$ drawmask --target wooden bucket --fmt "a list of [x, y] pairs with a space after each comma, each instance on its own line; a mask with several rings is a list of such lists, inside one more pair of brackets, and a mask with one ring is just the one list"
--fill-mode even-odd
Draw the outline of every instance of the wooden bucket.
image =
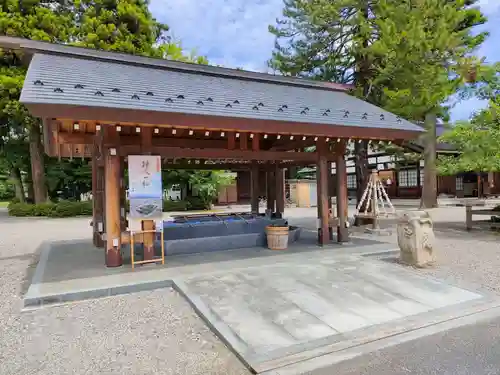
[[287, 226], [280, 227], [274, 226], [267, 226], [266, 229], [268, 248], [272, 250], [283, 250], [287, 249], [288, 245], [289, 231], [289, 227]]

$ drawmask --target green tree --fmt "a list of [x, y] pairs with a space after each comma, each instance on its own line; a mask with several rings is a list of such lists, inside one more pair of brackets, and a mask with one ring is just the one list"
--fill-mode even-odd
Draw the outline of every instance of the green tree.
[[[15, 157], [23, 147], [20, 142], [25, 136], [29, 142], [30, 165], [30, 174], [33, 182], [34, 202], [44, 202], [47, 198], [43, 150], [41, 144], [41, 124], [39, 120], [31, 117], [23, 105], [18, 102], [19, 95], [24, 81], [25, 69], [18, 54], [10, 51], [0, 51], [0, 106], [1, 125], [4, 129], [2, 133], [2, 156], [7, 159], [11, 175], [16, 182], [18, 195], [23, 190], [20, 181], [20, 163]], [[29, 1], [11, 0], [5, 0], [0, 7], [0, 34], [53, 42], [63, 42], [68, 40], [71, 16], [68, 12], [64, 11], [57, 1], [43, 1], [33, 0]]]
[[474, 114], [470, 121], [464, 121], [459, 123], [440, 137], [442, 141], [450, 144], [461, 153], [457, 157], [445, 156], [440, 156], [438, 163], [438, 170], [444, 174], [453, 174], [472, 171], [485, 172], [500, 171], [500, 62], [490, 66], [482, 65], [465, 69], [473, 72], [474, 80], [464, 91], [467, 96], [473, 95], [488, 102], [488, 107]]
[[[378, 1], [362, 0], [315, 0], [311, 1], [297, 0], [284, 0], [283, 19], [277, 21], [277, 25], [268, 28], [276, 37], [276, 47], [269, 65], [283, 74], [336, 82], [354, 84], [356, 88], [354, 93], [358, 96], [378, 105], [380, 96], [370, 84], [373, 74], [370, 46], [377, 38], [377, 31], [375, 21], [380, 5]], [[368, 181], [368, 167], [367, 152], [368, 142], [355, 143], [355, 159], [358, 202]]]
[[[144, 0], [79, 0], [63, 2], [58, 1], [18, 0], [5, 0], [0, 6], [0, 34], [59, 43], [69, 43], [87, 47], [176, 60], [190, 61], [207, 64], [206, 58], [199, 56], [192, 50], [188, 55], [184, 53], [179, 43], [171, 42], [166, 32], [168, 28], [154, 19], [148, 9], [148, 2]], [[18, 102], [26, 71], [19, 53], [10, 51], [0, 51], [0, 132], [1, 142], [0, 157], [9, 168], [9, 173], [16, 184], [16, 191], [21, 200], [24, 195], [24, 188], [21, 182], [21, 175], [23, 171], [32, 182], [35, 203], [45, 201], [48, 197], [45, 165], [41, 139], [41, 124], [39, 120], [32, 117], [23, 105]], [[68, 176], [61, 172], [67, 169], [62, 160], [59, 173], [53, 173], [50, 181], [51, 193], [61, 190], [61, 183], [72, 184], [68, 180]], [[26, 157], [18, 157], [29, 150], [30, 162], [26, 164]], [[62, 180], [55, 183], [54, 176], [59, 176]]]
[[383, 89], [386, 96], [385, 107], [394, 112], [412, 120], [423, 121], [427, 131], [424, 136], [424, 179], [421, 208], [437, 207], [436, 140], [436, 123], [438, 117], [445, 118], [448, 110], [442, 105], [450, 96], [458, 92], [469, 77], [464, 77], [463, 67], [469, 65], [474, 59], [471, 55], [476, 47], [484, 40], [485, 34], [473, 35], [471, 26], [482, 20], [482, 14], [477, 10], [465, 9], [463, 1], [450, 2], [439, 0], [402, 0], [385, 7], [378, 22], [379, 30], [378, 40], [372, 45], [372, 50], [377, 58], [377, 74], [373, 84], [392, 82]]
[[[425, 47], [425, 40], [421, 41], [419, 49], [408, 58], [400, 51], [408, 51], [408, 47], [396, 41], [405, 38], [410, 28], [414, 34], [417, 24], [427, 28], [419, 35], [429, 39], [429, 48], [433, 39], [447, 38], [449, 33], [459, 33], [462, 37], [460, 45], [451, 44], [447, 52], [466, 47], [470, 49], [478, 45], [484, 40], [485, 34], [481, 33], [474, 36], [470, 32], [471, 27], [486, 21], [478, 10], [471, 7], [477, 0], [453, 0], [419, 1], [381, 0], [374, 1], [366, 0], [285, 0], [283, 19], [277, 21], [277, 26], [271, 26], [270, 31], [276, 35], [277, 40], [270, 66], [287, 75], [301, 76], [344, 83], [352, 83], [356, 86], [355, 95], [374, 104], [392, 109], [390, 103], [402, 99], [401, 93], [408, 89], [412, 91], [415, 85], [411, 77], [404, 77], [399, 71], [410, 73], [419, 67], [422, 62], [427, 62], [427, 70], [433, 70], [434, 56], [425, 57], [415, 63], [413, 57]], [[359, 198], [367, 181], [367, 142], [356, 143], [355, 154], [356, 158], [357, 194]], [[448, 13], [460, 14], [456, 17], [457, 23], [450, 21], [445, 35], [436, 34], [445, 27], [437, 28], [433, 22], [443, 23], [443, 19], [448, 20], [449, 16], [437, 16], [440, 9], [445, 7]], [[404, 111], [398, 111], [410, 119], [421, 120], [413, 112], [412, 107], [405, 107]], [[420, 17], [431, 16], [427, 24]], [[385, 48], [387, 55], [381, 53], [381, 43]], [[396, 65], [395, 54], [398, 58], [399, 69], [395, 70]], [[441, 66], [434, 68], [444, 74]], [[390, 43], [391, 36], [395, 38], [396, 42]]]

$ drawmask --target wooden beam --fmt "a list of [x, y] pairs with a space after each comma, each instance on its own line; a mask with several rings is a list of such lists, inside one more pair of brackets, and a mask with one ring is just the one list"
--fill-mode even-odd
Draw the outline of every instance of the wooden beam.
[[[160, 137], [152, 137], [151, 142], [151, 146], [178, 147], [180, 146], [184, 148], [218, 148], [227, 149], [227, 142], [223, 140], [209, 139], [201, 139], [183, 138], [175, 136], [169, 136], [168, 138]], [[91, 145], [93, 141], [93, 134], [59, 132], [59, 142], [66, 144], [87, 144]], [[137, 145], [142, 143], [142, 136], [135, 134], [130, 135], [120, 135], [119, 140], [121, 145]], [[149, 133], [153, 131], [153, 128], [149, 127], [141, 127], [141, 133]]]
[[78, 120], [86, 120], [105, 121], [113, 123], [134, 123], [147, 124], [151, 126], [162, 126], [189, 127], [193, 129], [218, 129], [228, 131], [253, 132], [280, 134], [292, 133], [313, 136], [318, 136], [346, 138], [357, 137], [367, 139], [415, 139], [422, 134], [424, 130], [402, 130], [392, 127], [389, 122], [386, 128], [350, 126], [321, 123], [270, 120], [254, 118], [190, 114], [149, 110], [144, 110], [90, 106], [83, 106], [63, 104], [46, 104], [34, 103], [25, 105], [34, 116], [42, 118], [68, 118]]
[[[140, 131], [141, 149], [141, 153], [145, 155], [147, 154], [151, 154], [153, 145], [153, 137], [152, 139], [153, 132], [153, 128], [149, 127], [144, 127], [142, 128], [138, 127], [142, 130]], [[120, 138], [120, 142], [122, 141]]]
[[236, 143], [235, 132], [228, 132], [228, 141], [227, 148], [230, 150], [234, 150], [236, 147]]
[[[267, 151], [262, 151], [256, 152], [250, 151], [218, 149], [191, 149], [172, 147], [153, 146], [152, 150], [154, 154], [170, 158], [203, 159], [231, 159], [240, 160], [279, 161], [308, 161], [313, 162], [316, 158], [316, 153], [307, 153]], [[140, 153], [140, 146], [135, 145], [121, 146], [121, 151], [123, 156]]]
[[243, 132], [243, 133], [240, 134], [240, 150], [247, 150], [248, 148], [248, 134]]
[[348, 229], [346, 225], [347, 219], [348, 202], [347, 179], [347, 174], [345, 157], [346, 147], [346, 142], [342, 140], [335, 145], [336, 168], [336, 177], [337, 209], [338, 224], [337, 231], [337, 242], [346, 242], [349, 240], [348, 235]]
[[257, 152], [260, 150], [260, 134], [256, 133], [258, 134], [253, 134], [252, 143], [252, 151]]
[[[117, 267], [122, 265], [121, 248], [120, 208], [120, 157], [117, 148], [106, 148], [104, 156], [105, 164], [105, 189], [106, 235], [106, 265], [109, 267]], [[108, 127], [106, 130], [106, 141], [118, 143], [117, 138], [116, 127]]]

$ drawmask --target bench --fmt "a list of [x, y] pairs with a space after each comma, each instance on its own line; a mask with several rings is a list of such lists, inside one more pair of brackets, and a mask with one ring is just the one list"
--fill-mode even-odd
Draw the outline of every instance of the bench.
[[491, 216], [500, 216], [500, 211], [496, 211], [489, 209], [481, 209], [473, 210], [473, 205], [466, 205], [466, 230], [471, 230], [475, 227], [487, 227], [496, 229], [500, 229], [500, 222], [493, 222], [489, 220], [473, 220], [473, 215], [482, 216], [489, 216], [491, 219]]

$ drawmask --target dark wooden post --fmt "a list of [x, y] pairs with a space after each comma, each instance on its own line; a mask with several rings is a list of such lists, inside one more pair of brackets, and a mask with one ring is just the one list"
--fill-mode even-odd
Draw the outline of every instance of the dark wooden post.
[[329, 241], [329, 225], [328, 202], [328, 166], [327, 153], [328, 151], [326, 142], [324, 138], [320, 138], [317, 143], [316, 147], [318, 155], [317, 169], [318, 197], [318, 206], [319, 228], [320, 229], [319, 236], [319, 245], [327, 245]]
[[336, 145], [335, 149], [336, 157], [336, 171], [337, 179], [336, 177], [337, 207], [338, 224], [337, 231], [337, 242], [346, 242], [349, 240], [348, 235], [348, 230], [346, 225], [347, 217], [346, 213], [347, 211], [348, 196], [347, 187], [347, 174], [345, 158], [346, 144], [345, 140], [340, 140]]
[[[144, 260], [152, 260], [154, 257], [154, 242], [155, 234], [153, 231], [155, 228], [155, 224], [153, 220], [142, 220], [142, 230], [146, 232], [143, 235]], [[141, 150], [143, 155], [151, 155], [152, 145], [152, 141], [153, 129], [150, 127], [141, 127]]]
[[259, 172], [258, 163], [255, 161], [252, 162], [251, 171], [251, 212], [255, 214], [259, 214]]
[[121, 228], [122, 232], [126, 230], [127, 226], [126, 207], [126, 191], [125, 186], [126, 188], [125, 179], [125, 166], [126, 162], [124, 157], [122, 157], [120, 161], [120, 204]]
[[115, 126], [108, 125], [106, 128], [106, 147], [104, 156], [105, 164], [105, 197], [106, 229], [106, 265], [109, 267], [117, 267], [122, 265], [121, 246], [120, 204], [120, 159], [118, 145], [119, 141]]
[[279, 164], [276, 164], [275, 171], [275, 183], [276, 189], [275, 187], [276, 207], [276, 213], [277, 217], [282, 218], [284, 214], [285, 202], [285, 194], [284, 173], [284, 169], [279, 167]]
[[269, 170], [266, 172], [266, 176], [267, 182], [266, 180], [267, 209], [272, 211], [272, 213], [275, 212], [275, 200], [276, 202], [275, 193], [276, 184], [275, 180], [274, 171]]
[[93, 229], [93, 244], [97, 247], [104, 248], [104, 242], [101, 235], [105, 232], [104, 197], [105, 182], [104, 175], [104, 158], [103, 137], [103, 132], [100, 125], [96, 125], [96, 133], [94, 139], [92, 157], [92, 189], [93, 217], [92, 221]]

